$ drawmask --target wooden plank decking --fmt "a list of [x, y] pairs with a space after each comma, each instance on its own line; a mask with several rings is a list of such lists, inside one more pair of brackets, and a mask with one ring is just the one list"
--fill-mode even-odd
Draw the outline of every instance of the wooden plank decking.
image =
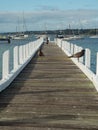
[[9, 87], [0, 94], [0, 130], [98, 130], [98, 94], [95, 89], [93, 85], [86, 76], [82, 73], [80, 69], [74, 65], [72, 61], [54, 44], [49, 43], [51, 44], [45, 45], [44, 46], [43, 51], [45, 56], [39, 57], [37, 54], [32, 60], [26, 67], [12, 83]]

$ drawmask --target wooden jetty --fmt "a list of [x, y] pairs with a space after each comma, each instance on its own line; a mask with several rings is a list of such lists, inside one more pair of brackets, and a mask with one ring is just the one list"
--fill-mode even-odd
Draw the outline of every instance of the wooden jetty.
[[98, 130], [98, 94], [94, 86], [91, 82], [81, 71], [61, 50], [59, 47], [52, 43], [44, 44], [43, 50], [44, 56], [40, 56], [36, 55], [26, 67], [16, 78], [10, 85], [7, 89], [0, 93], [0, 130]]

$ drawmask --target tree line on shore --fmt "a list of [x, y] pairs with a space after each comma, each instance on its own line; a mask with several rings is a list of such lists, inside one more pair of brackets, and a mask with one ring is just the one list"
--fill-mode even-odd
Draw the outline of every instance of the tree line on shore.
[[[74, 35], [72, 34], [77, 35], [96, 35], [96, 34], [98, 31], [97, 32], [98, 29], [66, 29], [64, 30], [49, 30], [35, 31], [26, 31], [25, 34], [56, 34], [69, 35]], [[17, 32], [8, 32], [6, 33], [0, 33], [3, 34], [14, 34]]]

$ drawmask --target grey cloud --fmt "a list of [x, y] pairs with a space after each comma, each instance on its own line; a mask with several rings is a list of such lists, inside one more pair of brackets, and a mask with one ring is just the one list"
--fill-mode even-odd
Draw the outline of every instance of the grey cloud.
[[[47, 10], [45, 11], [40, 11], [24, 12], [24, 16], [25, 20], [28, 30], [41, 30], [45, 29], [45, 26], [47, 26], [47, 29], [55, 29], [59, 28], [63, 29], [68, 28], [69, 23], [70, 24], [72, 28], [79, 28], [81, 24], [84, 28], [94, 28], [96, 23], [97, 28], [98, 26], [98, 10], [69, 10], [65, 11], [55, 10]], [[15, 31], [16, 26], [17, 26], [19, 20], [20, 26], [24, 25], [23, 24], [23, 12], [1, 12], [0, 15], [0, 33], [2, 30], [9, 31]], [[7, 28], [6, 26], [7, 24]]]

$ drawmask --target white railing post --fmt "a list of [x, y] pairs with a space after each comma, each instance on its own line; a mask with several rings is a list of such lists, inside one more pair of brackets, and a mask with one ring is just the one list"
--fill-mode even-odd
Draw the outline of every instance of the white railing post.
[[23, 62], [24, 62], [26, 57], [25, 50], [25, 45], [23, 45]]
[[97, 51], [97, 56], [96, 67], [96, 76], [98, 76], [98, 53]]
[[23, 51], [22, 46], [23, 45], [19, 46], [19, 64], [22, 64], [23, 62]]
[[31, 43], [30, 41], [30, 48], [29, 52], [30, 50], [30, 55], [32, 55], [33, 45], [32, 41]]
[[[43, 43], [42, 39], [39, 39], [39, 40], [29, 43], [20, 45], [18, 46], [13, 47], [15, 48], [11, 48], [13, 52], [13, 53], [10, 54], [10, 50], [9, 49], [4, 52], [3, 51], [2, 58], [2, 71], [1, 69], [2, 73], [1, 71], [2, 75], [0, 85], [0, 92], [6, 88], [15, 78], [23, 69], [30, 61], [31, 59], [37, 51], [39, 48]], [[12, 72], [10, 69], [10, 64], [11, 66], [12, 65], [12, 58], [13, 56], [13, 66], [12, 66], [11, 67], [11, 68], [13, 67], [13, 70]], [[11, 61], [10, 59], [11, 57]]]
[[28, 43], [28, 56], [30, 56], [30, 43]]
[[8, 76], [9, 72], [9, 50], [8, 50], [4, 52], [3, 55], [2, 70], [2, 79], [6, 78]]
[[14, 60], [13, 67], [14, 69], [18, 68], [18, 46], [15, 46], [14, 49], [14, 57], [13, 62]]
[[25, 60], [27, 57], [27, 43], [25, 46]]
[[71, 48], [70, 53], [73, 54], [74, 52], [74, 44], [71, 43]]
[[28, 56], [28, 44], [26, 44], [26, 59]]
[[89, 49], [86, 49], [85, 56], [85, 67], [89, 68], [90, 70], [90, 54], [91, 56], [90, 51]]

